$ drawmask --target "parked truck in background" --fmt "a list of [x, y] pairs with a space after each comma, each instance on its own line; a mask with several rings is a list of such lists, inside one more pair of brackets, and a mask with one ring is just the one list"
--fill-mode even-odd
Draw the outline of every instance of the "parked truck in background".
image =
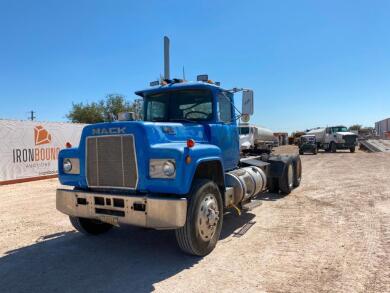
[[350, 152], [355, 152], [357, 144], [357, 135], [353, 133], [348, 131], [348, 129], [344, 126], [333, 126], [331, 127], [319, 128], [308, 131], [307, 134], [311, 134], [316, 136], [317, 145], [318, 149], [322, 149], [326, 151], [335, 152], [339, 149], [348, 150], [349, 148]]
[[309, 135], [303, 135], [299, 137], [298, 148], [299, 146], [299, 154], [302, 155], [308, 152], [311, 153], [315, 155], [317, 154], [317, 148], [316, 137], [317, 136], [308, 134]]
[[272, 131], [266, 128], [249, 124], [250, 123], [240, 123], [238, 127], [240, 144], [240, 149], [243, 154], [255, 154], [270, 153], [274, 145], [275, 138]]

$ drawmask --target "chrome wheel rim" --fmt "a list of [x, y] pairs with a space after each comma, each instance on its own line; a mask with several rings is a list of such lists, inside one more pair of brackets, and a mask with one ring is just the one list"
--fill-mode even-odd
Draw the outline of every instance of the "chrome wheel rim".
[[218, 224], [219, 220], [219, 213], [218, 204], [215, 196], [211, 194], [207, 194], [202, 201], [199, 207], [197, 219], [196, 224], [197, 222], [197, 227], [198, 233], [202, 240], [207, 242], [211, 240], [216, 232], [216, 228]]
[[290, 188], [293, 184], [293, 168], [291, 163], [288, 168], [288, 184]]

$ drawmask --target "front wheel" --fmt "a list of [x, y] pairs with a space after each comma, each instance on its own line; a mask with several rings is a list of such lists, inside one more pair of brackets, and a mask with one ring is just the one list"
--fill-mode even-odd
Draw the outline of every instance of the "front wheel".
[[332, 153], [336, 153], [337, 149], [337, 147], [335, 143], [333, 141], [330, 145], [330, 150]]
[[84, 218], [69, 216], [71, 224], [72, 224], [75, 229], [84, 234], [94, 235], [98, 235], [104, 233], [108, 231], [112, 228], [112, 225], [102, 222], [98, 220]]
[[185, 252], [192, 255], [200, 256], [204, 256], [210, 253], [215, 247], [220, 236], [223, 220], [223, 209], [222, 198], [218, 186], [210, 180], [201, 179], [194, 182], [189, 195], [189, 206], [187, 211], [186, 224], [181, 228], [175, 230], [176, 237], [179, 247]]

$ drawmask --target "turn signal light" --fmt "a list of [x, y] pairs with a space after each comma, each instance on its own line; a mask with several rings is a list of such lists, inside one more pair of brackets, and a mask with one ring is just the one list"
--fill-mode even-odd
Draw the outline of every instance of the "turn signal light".
[[72, 148], [72, 144], [69, 142], [66, 143], [66, 148]]
[[187, 147], [190, 148], [194, 147], [195, 145], [195, 141], [192, 139], [188, 139], [187, 142]]

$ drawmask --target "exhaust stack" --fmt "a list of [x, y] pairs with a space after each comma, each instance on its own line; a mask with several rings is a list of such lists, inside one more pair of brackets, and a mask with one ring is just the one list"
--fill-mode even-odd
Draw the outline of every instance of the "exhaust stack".
[[170, 42], [169, 38], [166, 36], [164, 36], [164, 79], [170, 79], [170, 51], [169, 53]]

